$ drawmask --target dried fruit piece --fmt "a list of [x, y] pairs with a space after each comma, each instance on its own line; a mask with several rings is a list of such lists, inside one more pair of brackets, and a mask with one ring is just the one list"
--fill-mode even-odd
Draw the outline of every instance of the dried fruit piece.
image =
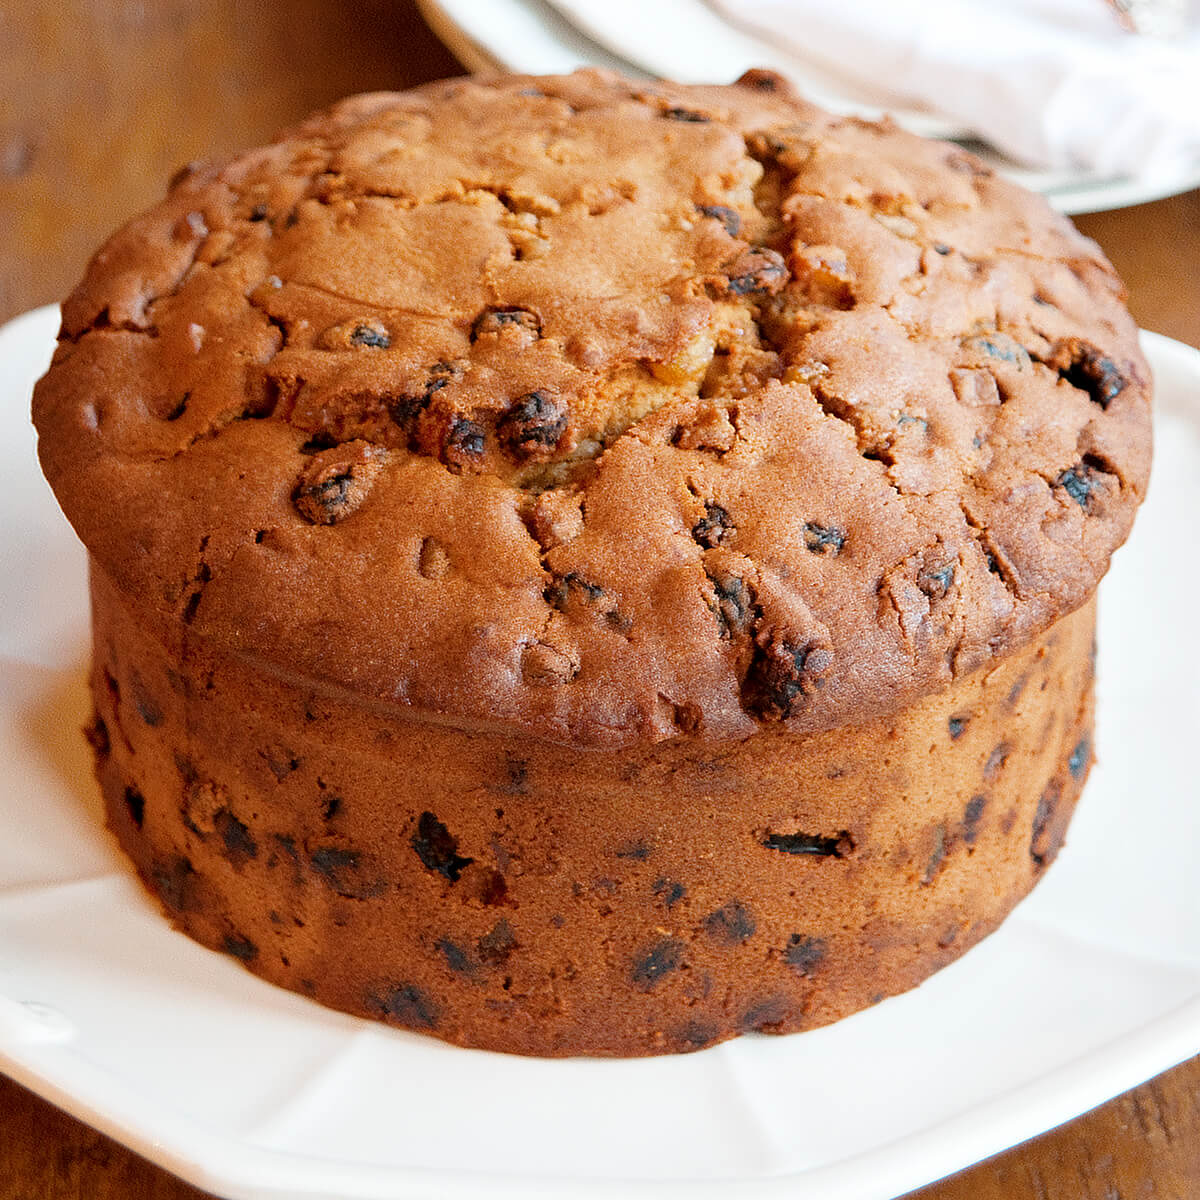
[[392, 988], [382, 995], [371, 1000], [368, 1005], [379, 1010], [384, 1018], [406, 1028], [434, 1029], [439, 1015], [437, 1007], [425, 993], [412, 984], [402, 984]]
[[484, 453], [486, 442], [486, 433], [482, 425], [470, 418], [462, 416], [455, 416], [445, 437], [443, 449], [446, 462], [453, 467], [460, 468], [476, 465]]
[[481, 339], [511, 336], [523, 344], [529, 344], [541, 337], [541, 325], [537, 316], [528, 310], [519, 308], [489, 309], [476, 318], [472, 328], [471, 338], [472, 343]]
[[708, 606], [718, 621], [721, 637], [728, 638], [748, 632], [753, 622], [755, 603], [755, 595], [752, 588], [740, 576], [716, 571], [706, 571], [707, 575], [713, 586], [713, 597]]
[[346, 350], [360, 347], [370, 349], [388, 349], [390, 345], [390, 336], [385, 326], [376, 318], [362, 318], [355, 320], [341, 323], [324, 330], [317, 342], [320, 348], [330, 350]]
[[777, 165], [787, 171], [798, 171], [812, 155], [815, 145], [812, 139], [813, 130], [810, 122], [798, 121], [786, 126], [753, 132], [746, 137], [746, 146], [748, 154], [758, 161], [767, 164]]
[[1070, 385], [1087, 393], [1092, 401], [1105, 410], [1130, 382], [1116, 364], [1094, 345], [1077, 337], [1057, 341], [1047, 362]]
[[798, 710], [804, 699], [819, 683], [832, 666], [833, 656], [829, 648], [809, 640], [798, 642], [773, 631], [757, 648], [746, 682], [746, 690], [749, 707], [765, 720], [781, 720], [789, 718]]
[[767, 832], [759, 841], [766, 848], [788, 854], [843, 858], [854, 848], [854, 843], [847, 831], [839, 831], [835, 836], [827, 836], [803, 833], [794, 833], [782, 834]]
[[962, 828], [962, 835], [964, 843], [968, 846], [973, 846], [977, 837], [979, 823], [987, 803], [987, 797], [983, 795], [974, 795], [968, 802], [964, 809]]
[[356, 326], [350, 334], [350, 341], [353, 345], [362, 346], [378, 349], [386, 349], [390, 347], [390, 337], [386, 330], [376, 323], [364, 323]]
[[789, 1004], [786, 997], [778, 995], [765, 998], [754, 1003], [743, 1015], [738, 1025], [742, 1032], [773, 1032], [786, 1018], [789, 1011]]
[[789, 277], [787, 266], [779, 253], [769, 248], [755, 248], [746, 250], [724, 269], [727, 276], [727, 290], [734, 295], [751, 295], [774, 294], [784, 287]]
[[491, 930], [479, 938], [477, 944], [480, 957], [485, 962], [491, 965], [502, 965], [519, 945], [511, 926], [506, 919], [501, 918]]
[[469, 952], [451, 940], [443, 937], [435, 943], [435, 947], [442, 955], [448, 967], [453, 971], [460, 974], [473, 974], [475, 970], [475, 965]]
[[133, 787], [126, 787], [124, 791], [124, 802], [131, 821], [135, 828], [140, 831], [144, 822], [145, 800], [140, 791]]
[[1030, 855], [1036, 865], [1041, 868], [1054, 858], [1062, 843], [1065, 831], [1055, 819], [1062, 796], [1061, 784], [1056, 780], [1050, 780], [1039, 799], [1032, 825], [1030, 847]]
[[165, 860], [155, 860], [151, 866], [150, 879], [153, 888], [167, 909], [176, 912], [193, 912], [200, 906], [197, 892], [201, 883], [190, 860], [183, 856], [175, 856]]
[[705, 917], [703, 923], [704, 930], [708, 936], [725, 945], [736, 945], [749, 939], [756, 932], [756, 921], [750, 910], [738, 900], [732, 900]]
[[558, 611], [565, 612], [574, 598], [586, 603], [593, 603], [599, 600], [604, 594], [601, 587], [590, 582], [576, 572], [568, 572], [565, 576], [555, 578], [544, 590], [543, 595], [547, 602]]
[[357, 849], [336, 845], [325, 845], [312, 850], [309, 856], [309, 862], [315, 872], [323, 878], [330, 888], [340, 895], [350, 899], [364, 899], [379, 895], [386, 889], [386, 883], [379, 879], [364, 878], [361, 872], [364, 856]]
[[811, 552], [823, 555], [836, 555], [840, 553], [844, 545], [846, 537], [843, 531], [833, 526], [823, 526], [817, 523], [809, 522], [804, 525], [804, 538], [806, 548]]
[[985, 334], [978, 334], [962, 339], [961, 346], [971, 353], [995, 360], [1009, 363], [1021, 370], [1028, 368], [1032, 361], [1029, 352], [1012, 337], [999, 331], [992, 331]]
[[247, 825], [241, 821], [227, 808], [222, 808], [213, 815], [213, 829], [221, 836], [225, 855], [235, 868], [240, 868], [246, 861], [256, 858], [258, 853], [257, 844]]
[[293, 501], [298, 512], [313, 524], [332, 525], [347, 518], [360, 508], [367, 497], [386, 460], [386, 452], [381, 448], [362, 441], [353, 441], [316, 454], [301, 475], [293, 494]]
[[825, 939], [792, 933], [783, 954], [785, 962], [800, 974], [806, 976], [812, 973], [825, 959], [827, 952], [827, 944]]
[[1087, 768], [1091, 760], [1091, 744], [1089, 736], [1085, 735], [1078, 742], [1073, 749], [1067, 763], [1068, 769], [1072, 777], [1077, 781], [1081, 780], [1086, 773]]
[[738, 238], [741, 228], [741, 216], [736, 210], [724, 205], [696, 205], [701, 215], [718, 221], [722, 224], [730, 237]]
[[417, 392], [405, 392], [391, 397], [387, 402], [388, 413], [394, 423], [407, 429], [415, 418], [428, 407], [433, 395], [461, 377], [463, 373], [462, 364], [440, 361], [430, 366], [424, 383]]
[[633, 964], [631, 976], [636, 987], [642, 991], [650, 991], [659, 979], [677, 969], [682, 964], [684, 947], [682, 942], [673, 938], [662, 938], [649, 947]]
[[539, 389], [519, 397], [501, 420], [498, 431], [505, 444], [516, 454], [522, 457], [530, 457], [547, 454], [554, 449], [567, 428], [568, 412], [565, 404], [551, 393]]
[[1102, 482], [1098, 471], [1085, 461], [1060, 473], [1055, 482], [1056, 486], [1061, 487], [1073, 501], [1086, 511], [1093, 509], [1093, 495]]
[[674, 1040], [679, 1049], [685, 1052], [702, 1049], [716, 1041], [719, 1036], [718, 1027], [705, 1021], [692, 1020], [673, 1033]]
[[234, 933], [229, 933], [224, 936], [221, 948], [223, 952], [243, 962], [253, 961], [258, 955], [258, 947], [248, 938], [242, 935]]
[[136, 710], [144, 723], [151, 727], [157, 727], [162, 723], [164, 716], [162, 707], [150, 692], [140, 674], [136, 670], [131, 672], [131, 685], [130, 689]]
[[995, 779], [1003, 767], [1012, 749], [1007, 742], [1001, 742], [991, 751], [983, 769], [983, 778], [989, 782]]
[[917, 576], [917, 585], [924, 594], [931, 600], [936, 600], [944, 598], [953, 584], [956, 572], [956, 566], [954, 562], [938, 563], [920, 572]]
[[649, 858], [652, 852], [652, 847], [645, 840], [635, 840], [618, 847], [614, 852], [617, 858], [641, 862]]
[[442, 875], [452, 883], [457, 883], [463, 870], [474, 862], [472, 858], [459, 855], [457, 841], [433, 813], [427, 811], [420, 814], [416, 831], [410, 841], [411, 846], [425, 867]]
[[736, 532], [736, 527], [726, 509], [716, 502], [706, 501], [704, 514], [692, 529], [692, 537], [703, 547], [711, 549], [725, 541], [729, 535]]
[[98, 759], [103, 759], [111, 753], [111, 740], [106, 724], [97, 713], [93, 713], [93, 717], [91, 723], [83, 728], [84, 735]]

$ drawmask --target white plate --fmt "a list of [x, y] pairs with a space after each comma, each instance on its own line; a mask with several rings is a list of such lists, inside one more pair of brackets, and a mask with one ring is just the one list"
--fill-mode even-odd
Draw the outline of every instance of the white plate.
[[[623, 20], [624, 8], [599, 0], [572, 0], [571, 9], [581, 13], [587, 29], [568, 20], [548, 0], [418, 0], [418, 6], [433, 30], [469, 70], [504, 69], [537, 74], [563, 73], [584, 65], [603, 66], [636, 77], [660, 76], [686, 82], [730, 81], [752, 66], [768, 66], [791, 78], [808, 98], [830, 110], [872, 117], [880, 115], [879, 101], [750, 33], [729, 24], [703, 0], [656, 0], [640, 5], [638, 22]], [[966, 131], [936, 115], [892, 108], [892, 114], [904, 127], [924, 136], [968, 140], [971, 149], [1008, 177], [1043, 194], [1058, 211], [1075, 214], [1119, 208], [1169, 196], [1200, 186], [1200, 162], [1147, 179], [1105, 178], [1077, 170], [1036, 170], [1018, 164], [983, 144], [969, 141]]]
[[0, 541], [0, 757], [8, 766], [0, 797], [0, 1065], [25, 1085], [197, 1185], [238, 1200], [587, 1197], [792, 1198], [883, 1200], [935, 1179], [1060, 1123], [1200, 1051], [1200, 890], [1195, 885], [1200, 819], [1194, 762], [1200, 703], [1195, 526], [1200, 507], [1200, 353], [1160, 337], [1145, 335], [1159, 383], [1159, 453], [1153, 488], [1134, 535], [1103, 588], [1098, 745], [1100, 758], [1059, 863], [999, 932], [918, 989], [830, 1027], [785, 1038], [746, 1037], [692, 1056], [632, 1061], [538, 1061], [465, 1050], [335, 1013], [269, 985], [169, 930], [102, 829], [84, 741], [86, 621], [84, 558], [37, 471], [27, 414], [29, 387], [48, 359], [57, 313], [42, 308], [0, 329], [0, 457], [6, 507]]

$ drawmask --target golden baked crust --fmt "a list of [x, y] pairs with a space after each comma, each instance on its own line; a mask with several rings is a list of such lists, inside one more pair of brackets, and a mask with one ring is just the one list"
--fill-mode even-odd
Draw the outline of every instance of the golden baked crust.
[[1150, 458], [1148, 375], [1115, 275], [1093, 242], [958, 148], [815, 110], [760, 71], [729, 87], [650, 86], [587, 70], [564, 78], [487, 77], [347, 100], [260, 150], [180, 173], [164, 202], [113, 237], [64, 307], [60, 346], [33, 404], [43, 467], [80, 537], [169, 647], [200, 636], [285, 677], [316, 679], [413, 712], [580, 745], [626, 745], [678, 736], [740, 737], [780, 720], [795, 732], [825, 728], [892, 711], [1023, 644], [1090, 596], [1144, 493]]

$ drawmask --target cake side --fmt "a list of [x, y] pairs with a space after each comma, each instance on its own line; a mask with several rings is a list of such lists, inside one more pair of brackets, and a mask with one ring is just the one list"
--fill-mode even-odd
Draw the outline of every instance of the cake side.
[[475, 1047], [538, 1055], [641, 1055], [693, 1050], [747, 1031], [784, 1033], [825, 1024], [916, 984], [988, 934], [1037, 881], [1058, 850], [1091, 761], [1094, 602], [1061, 619], [1026, 647], [891, 715], [848, 728], [797, 735], [778, 725], [742, 740], [687, 738], [629, 749], [584, 751], [524, 737], [399, 720], [345, 694], [287, 684], [254, 671], [218, 643], [198, 644], [186, 664], [164, 650], [111, 579], [93, 566], [95, 744], [110, 826], [177, 927], [265, 978], [334, 1007]]
[[284, 689], [319, 680], [360, 702], [498, 737], [505, 731], [581, 746], [629, 746], [697, 736], [720, 741], [782, 727], [796, 734], [880, 719], [1019, 651], [1089, 599], [1144, 494], [1149, 462], [1149, 376], [1115, 276], [1097, 249], [1037, 199], [1001, 181], [960, 149], [817, 111], [759, 72], [731, 89], [646, 85], [588, 71], [562, 79], [492, 78], [352, 99], [258, 151], [182, 174], [163, 203], [106, 245], [67, 305], [56, 361], [34, 395], [40, 458], [69, 519], [155, 641], [189, 673], [212, 647]]

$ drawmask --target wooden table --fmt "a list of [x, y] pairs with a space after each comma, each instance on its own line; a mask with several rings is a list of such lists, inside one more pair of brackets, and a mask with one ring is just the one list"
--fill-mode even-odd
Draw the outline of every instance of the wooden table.
[[[159, 0], [143, 3], [26, 0], [0, 13], [0, 321], [31, 306], [59, 299], [76, 282], [87, 256], [120, 219], [155, 200], [175, 166], [191, 158], [256, 143], [280, 126], [345, 93], [406, 85], [459, 72], [458, 66], [403, 0], [294, 0], [285, 6], [232, 0]], [[1198, 1057], [1057, 1130], [912, 1195], [911, 1200], [1186, 1200], [1200, 1196], [1200, 1063]], [[0, 1200], [181, 1200], [202, 1195], [5, 1079], [0, 1078]], [[1132, 311], [1143, 325], [1200, 347], [1200, 191], [1152, 204], [1079, 219], [1080, 226], [1100, 242], [1128, 283]]]

